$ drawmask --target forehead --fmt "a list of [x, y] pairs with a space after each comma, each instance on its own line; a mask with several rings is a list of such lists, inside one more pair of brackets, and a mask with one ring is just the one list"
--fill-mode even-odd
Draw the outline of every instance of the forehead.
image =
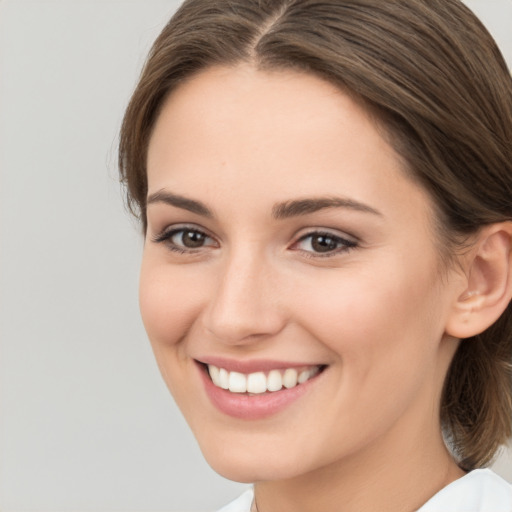
[[292, 196], [340, 194], [362, 202], [372, 201], [376, 210], [384, 199], [395, 200], [397, 209], [410, 206], [411, 189], [425, 201], [425, 194], [405, 176], [400, 159], [382, 136], [371, 117], [347, 95], [331, 84], [312, 75], [293, 71], [261, 71], [246, 65], [233, 68], [215, 67], [202, 72], [175, 90], [166, 101], [154, 129], [148, 152], [148, 177], [150, 194], [165, 188], [177, 193], [188, 195], [192, 192], [209, 199], [221, 196], [226, 201], [231, 190], [234, 197], [229, 199], [236, 202], [246, 194], [249, 200], [285, 201]]

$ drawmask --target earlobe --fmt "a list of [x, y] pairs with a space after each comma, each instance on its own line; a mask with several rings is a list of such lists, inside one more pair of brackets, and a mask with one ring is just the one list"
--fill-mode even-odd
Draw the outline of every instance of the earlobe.
[[497, 321], [511, 300], [512, 296], [512, 222], [505, 222], [485, 227], [476, 238], [476, 242], [468, 253], [465, 266], [466, 274], [465, 290], [456, 297], [446, 327], [446, 333], [451, 336], [462, 339], [471, 337], [481, 333]]

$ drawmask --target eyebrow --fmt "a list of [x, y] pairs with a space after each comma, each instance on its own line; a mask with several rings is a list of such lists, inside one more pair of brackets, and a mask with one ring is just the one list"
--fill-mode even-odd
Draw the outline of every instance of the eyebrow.
[[323, 209], [336, 208], [344, 208], [362, 212], [381, 216], [382, 214], [377, 210], [365, 204], [348, 198], [332, 197], [321, 197], [317, 198], [308, 198], [289, 201], [275, 205], [272, 210], [272, 216], [276, 219], [284, 219], [297, 216], [307, 215]]
[[187, 198], [183, 196], [174, 194], [167, 191], [162, 190], [148, 196], [147, 202], [148, 206], [150, 204], [162, 202], [175, 207], [186, 210], [204, 217], [210, 218], [214, 218], [213, 212], [202, 202]]
[[[382, 215], [379, 211], [363, 203], [348, 198], [334, 197], [319, 197], [317, 198], [308, 198], [293, 200], [275, 204], [272, 209], [272, 217], [277, 220], [306, 215], [325, 209], [334, 208], [344, 208], [380, 216]], [[163, 190], [148, 195], [147, 204], [157, 203], [161, 202], [178, 208], [183, 209], [207, 218], [214, 218], [213, 212], [202, 202], [195, 200]]]

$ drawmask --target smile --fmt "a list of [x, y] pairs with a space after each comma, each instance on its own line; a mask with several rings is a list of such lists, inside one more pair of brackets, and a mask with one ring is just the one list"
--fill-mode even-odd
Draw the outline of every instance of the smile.
[[208, 356], [201, 360], [195, 360], [199, 376], [203, 383], [206, 395], [213, 406], [222, 413], [231, 417], [244, 420], [261, 420], [285, 411], [302, 397], [309, 396], [313, 389], [318, 388], [329, 365], [300, 363], [271, 360], [235, 360]]
[[207, 366], [209, 375], [214, 385], [219, 388], [235, 393], [246, 393], [250, 395], [255, 395], [280, 391], [283, 387], [287, 389], [291, 389], [307, 381], [318, 374], [322, 370], [322, 366], [317, 365], [298, 369], [294, 368], [289, 368], [281, 370], [272, 370], [267, 373], [262, 371], [253, 373], [246, 374], [234, 371], [229, 371], [211, 364]]

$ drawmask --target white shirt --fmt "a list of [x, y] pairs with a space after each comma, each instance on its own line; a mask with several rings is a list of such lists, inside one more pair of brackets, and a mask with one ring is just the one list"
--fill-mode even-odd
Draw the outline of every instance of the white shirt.
[[[487, 469], [476, 469], [448, 485], [436, 494], [416, 512], [512, 512], [512, 485], [507, 482], [491, 470]], [[237, 499], [221, 509], [217, 512], [250, 512], [251, 505], [253, 498], [253, 490], [249, 489]]]

